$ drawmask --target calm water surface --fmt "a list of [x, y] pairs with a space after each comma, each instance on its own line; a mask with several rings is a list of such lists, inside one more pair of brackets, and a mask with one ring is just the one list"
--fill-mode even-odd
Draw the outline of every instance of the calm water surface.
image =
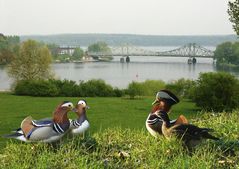
[[[61, 79], [65, 79], [77, 81], [83, 80], [96, 79], [102, 79], [113, 86], [121, 88], [125, 88], [131, 81], [143, 81], [147, 79], [162, 80], [166, 82], [172, 81], [181, 78], [196, 79], [200, 72], [204, 72], [215, 71], [214, 65], [212, 63], [212, 59], [198, 59], [198, 63], [195, 65], [187, 65], [187, 58], [174, 58], [142, 57], [131, 57], [131, 63], [120, 63], [119, 61], [120, 57], [115, 57], [113, 62], [99, 62], [77, 63], [67, 63], [53, 64], [52, 67], [55, 73], [57, 78]], [[0, 67], [0, 90], [9, 90], [11, 83], [11, 81], [6, 72], [6, 67]], [[144, 60], [147, 59], [147, 62]]]
[[[53, 64], [52, 67], [54, 71], [57, 78], [61, 79], [65, 79], [77, 81], [93, 79], [103, 79], [108, 83], [115, 87], [124, 88], [132, 81], [144, 81], [148, 79], [161, 80], [168, 82], [182, 78], [193, 79], [197, 79], [201, 72], [212, 72], [216, 71], [216, 69], [212, 59], [202, 58], [197, 58], [197, 65], [187, 65], [187, 58], [171, 57], [150, 57], [147, 56], [143, 57], [131, 57], [131, 63], [119, 63], [120, 57], [115, 57], [112, 62], [99, 62], [77, 63], [67, 63]], [[0, 90], [9, 90], [12, 83], [6, 72], [6, 67], [0, 67]]]

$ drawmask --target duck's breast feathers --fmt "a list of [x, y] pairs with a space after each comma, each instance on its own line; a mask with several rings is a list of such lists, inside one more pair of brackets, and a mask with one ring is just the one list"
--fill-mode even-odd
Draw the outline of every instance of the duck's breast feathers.
[[74, 134], [81, 134], [85, 132], [87, 129], [88, 131], [89, 126], [90, 128], [90, 122], [89, 124], [88, 120], [84, 120], [82, 124], [81, 122], [81, 125], [75, 128], [75, 127], [70, 131]]

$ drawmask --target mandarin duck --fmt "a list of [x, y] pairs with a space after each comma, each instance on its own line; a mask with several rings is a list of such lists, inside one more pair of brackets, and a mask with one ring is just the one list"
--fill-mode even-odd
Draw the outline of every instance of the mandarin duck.
[[164, 136], [168, 139], [169, 139], [173, 136], [175, 136], [183, 141], [183, 143], [189, 150], [196, 146], [197, 145], [204, 139], [207, 139], [218, 140], [220, 139], [210, 134], [209, 132], [213, 131], [213, 129], [207, 128], [201, 128], [197, 126], [190, 124], [176, 124], [172, 126], [170, 123], [168, 115], [166, 112], [159, 112], [159, 114], [160, 116], [163, 121], [162, 128], [162, 132]]
[[86, 114], [86, 110], [90, 108], [89, 107], [86, 102], [85, 100], [79, 100], [75, 107], [73, 111], [77, 114], [78, 118], [74, 120], [71, 120], [71, 124], [70, 126], [71, 132], [73, 135], [82, 134], [90, 127], [90, 124], [87, 118]]
[[31, 116], [26, 117], [21, 123], [21, 128], [17, 129], [13, 134], [6, 135], [3, 137], [8, 138], [13, 138], [26, 142], [45, 142], [47, 143], [54, 142], [60, 139], [68, 130], [70, 126], [70, 122], [67, 115], [69, 111], [73, 110], [73, 105], [72, 103], [68, 101], [64, 101], [64, 102], [58, 105], [53, 113], [53, 118], [49, 119], [33, 120]]
[[[167, 90], [161, 90], [156, 94], [156, 98], [154, 102], [152, 103], [153, 107], [146, 120], [146, 127], [149, 132], [149, 133], [155, 137], [162, 135], [162, 127], [163, 121], [159, 114], [159, 112], [161, 112], [162, 111], [167, 113], [170, 109], [172, 105], [177, 104], [179, 101], [179, 99], [171, 92]], [[187, 124], [188, 122], [188, 120], [182, 115], [180, 115], [177, 119], [169, 121], [170, 125], [181, 124]]]

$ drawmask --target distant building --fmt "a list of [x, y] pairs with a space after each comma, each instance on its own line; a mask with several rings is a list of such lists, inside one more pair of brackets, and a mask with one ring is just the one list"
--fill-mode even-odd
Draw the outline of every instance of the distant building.
[[72, 56], [74, 52], [76, 47], [72, 47], [68, 46], [69, 47], [60, 47], [57, 49], [57, 53], [60, 55], [62, 55], [66, 54]]

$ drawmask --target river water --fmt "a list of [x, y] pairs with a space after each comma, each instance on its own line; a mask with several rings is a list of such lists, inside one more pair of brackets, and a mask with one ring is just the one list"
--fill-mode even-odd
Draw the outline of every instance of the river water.
[[[201, 72], [212, 72], [216, 71], [215, 65], [213, 64], [213, 60], [208, 58], [197, 58], [197, 64], [187, 64], [187, 58], [179, 57], [156, 57], [150, 56], [132, 57], [130, 58], [131, 62], [129, 63], [120, 63], [120, 57], [114, 57], [113, 62], [98, 62], [76, 63], [64, 63], [52, 64], [52, 68], [55, 73], [56, 78], [63, 79], [73, 80], [78, 82], [82, 80], [97, 79], [102, 79], [106, 81], [106, 83], [110, 84], [115, 87], [124, 88], [132, 81], [137, 81], [141, 82], [149, 79], [158, 80], [162, 80], [166, 82], [170, 82], [181, 78], [192, 79], [197, 79]], [[0, 90], [9, 90], [12, 82], [8, 76], [6, 72], [6, 67], [1, 66], [0, 69]], [[146, 48], [150, 49], [153, 47], [148, 47]]]

